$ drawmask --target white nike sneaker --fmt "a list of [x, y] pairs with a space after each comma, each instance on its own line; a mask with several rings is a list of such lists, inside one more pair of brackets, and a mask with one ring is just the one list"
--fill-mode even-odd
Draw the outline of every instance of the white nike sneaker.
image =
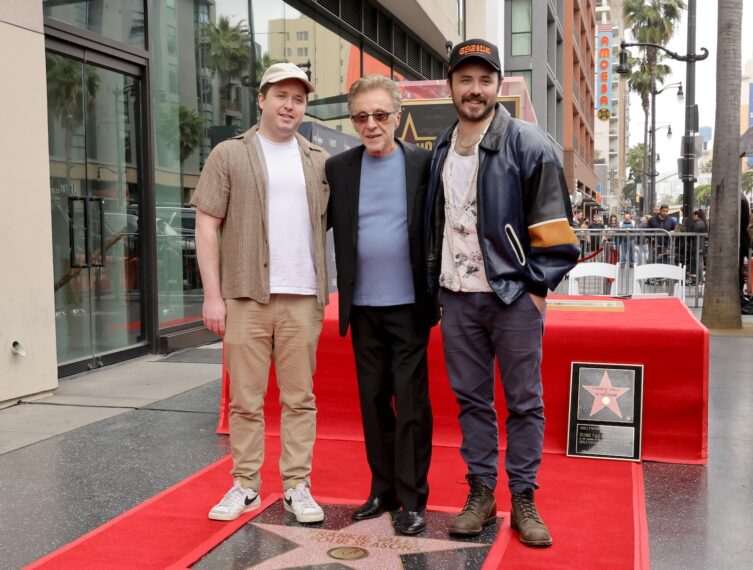
[[213, 520], [228, 521], [234, 520], [244, 513], [257, 509], [261, 504], [259, 492], [253, 489], [248, 489], [241, 487], [237, 480], [233, 486], [224, 496], [219, 503], [214, 506], [209, 512], [208, 517]]
[[308, 485], [303, 481], [294, 488], [289, 489], [284, 492], [284, 506], [285, 510], [295, 515], [297, 521], [303, 523], [319, 522], [323, 520], [324, 516], [323, 510], [316, 502], [311, 495]]

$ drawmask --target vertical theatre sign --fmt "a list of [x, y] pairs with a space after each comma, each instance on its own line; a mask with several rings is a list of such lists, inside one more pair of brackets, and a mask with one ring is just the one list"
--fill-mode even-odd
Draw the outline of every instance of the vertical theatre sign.
[[[753, 83], [749, 83], [749, 95], [748, 118], [748, 128], [753, 127]], [[753, 169], [753, 155], [748, 158], [748, 167]]]
[[597, 55], [596, 86], [596, 113], [598, 118], [603, 121], [608, 121], [611, 115], [612, 85], [612, 46], [613, 34], [611, 24], [601, 25], [597, 26]]

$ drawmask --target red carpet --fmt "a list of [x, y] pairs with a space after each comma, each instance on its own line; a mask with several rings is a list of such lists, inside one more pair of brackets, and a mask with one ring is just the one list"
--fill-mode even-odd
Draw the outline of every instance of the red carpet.
[[[644, 366], [644, 377], [642, 459], [647, 460], [704, 465], [707, 461], [708, 375], [709, 333], [678, 298], [623, 300], [624, 308], [619, 312], [547, 311], [542, 368], [546, 414], [545, 452], [565, 453], [570, 385], [571, 362], [640, 364]], [[319, 433], [325, 436], [341, 437], [352, 432], [353, 421], [360, 423], [353, 357], [349, 338], [340, 338], [337, 333], [337, 300], [334, 294], [326, 311], [318, 353], [318, 365], [315, 384], [321, 417]], [[435, 418], [434, 445], [460, 445], [460, 436], [457, 426], [457, 405], [449, 387], [445, 369], [439, 327], [432, 330], [429, 354], [432, 404]], [[503, 443], [506, 412], [498, 383], [497, 407]], [[270, 418], [269, 427], [278, 431], [280, 415], [275, 412]], [[219, 433], [227, 433], [226, 406], [224, 406]], [[352, 437], [361, 438], [360, 431]]]
[[[570, 568], [587, 569], [618, 568], [631, 569], [648, 568], [645, 510], [642, 499], [643, 484], [640, 464], [571, 458], [546, 453], [540, 475], [541, 489], [537, 496], [537, 503], [554, 536], [554, 545], [547, 549], [530, 549], [521, 545], [508, 525], [509, 495], [502, 484], [497, 493], [500, 515], [506, 519], [498, 539], [502, 563], [490, 567], [519, 568]], [[205, 514], [229, 485], [230, 459], [225, 458], [28, 567], [50, 569], [69, 569], [184, 568], [226, 538], [251, 518], [252, 513], [230, 523], [210, 521]], [[368, 471], [361, 442], [318, 439], [316, 444], [312, 487], [315, 497], [336, 497], [341, 502], [359, 503], [368, 493]], [[430, 475], [430, 504], [440, 510], [458, 511], [465, 499], [464, 468], [456, 448], [435, 447]], [[280, 496], [279, 480], [276, 470], [280, 441], [275, 437], [268, 437], [263, 492], [268, 501]]]
[[[647, 536], [641, 465], [626, 462], [564, 457], [561, 452], [546, 453], [540, 475], [541, 488], [536, 501], [554, 536], [554, 545], [547, 549], [529, 549], [520, 544], [508, 524], [509, 499], [503, 474], [497, 493], [500, 515], [506, 518], [485, 568], [648, 568]], [[30, 568], [122, 569], [129, 568], [184, 568], [227, 537], [253, 516], [248, 515], [228, 524], [208, 520], [207, 512], [230, 484], [230, 461], [227, 457], [33, 564]], [[340, 339], [334, 330], [336, 320], [328, 317], [319, 347], [315, 389], [319, 414], [312, 480], [313, 496], [335, 498], [333, 502], [358, 503], [368, 495], [370, 478], [364, 451], [354, 369], [349, 339]], [[460, 441], [456, 403], [448, 386], [440, 354], [439, 336], [435, 330], [431, 347], [431, 393], [434, 416], [434, 448], [430, 474], [430, 509], [455, 512], [462, 507], [467, 489], [464, 479], [465, 469], [458, 451]], [[277, 388], [271, 380], [267, 400], [267, 456], [262, 473], [264, 498], [272, 501], [281, 491], [277, 469], [279, 453], [279, 409]], [[498, 403], [500, 422], [504, 415], [502, 401]], [[548, 450], [559, 449], [561, 445], [547, 445]]]

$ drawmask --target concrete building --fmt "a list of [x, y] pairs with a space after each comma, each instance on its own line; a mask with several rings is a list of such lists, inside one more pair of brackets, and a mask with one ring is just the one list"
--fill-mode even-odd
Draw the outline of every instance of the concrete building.
[[585, 200], [600, 203], [600, 198], [597, 192], [598, 180], [593, 169], [594, 161], [594, 119], [595, 97], [594, 85], [595, 71], [595, 13], [593, 0], [569, 0], [564, 2], [563, 32], [564, 72], [563, 123], [564, 165], [566, 180], [571, 191], [582, 191]]
[[580, 191], [588, 202], [596, 203], [598, 180], [594, 171], [594, 83], [595, 63], [594, 54], [595, 28], [593, 0], [506, 0], [504, 18], [505, 24], [504, 63], [506, 76], [523, 76], [528, 84], [539, 125], [548, 133], [562, 160], [570, 194]]
[[[505, 25], [504, 56], [505, 76], [522, 76], [527, 83], [539, 125], [548, 133], [558, 152], [560, 159], [564, 161], [566, 115], [564, 111], [565, 73], [565, 48], [563, 16], [566, 2], [562, 0], [505, 0]], [[571, 192], [575, 191], [568, 181]]]

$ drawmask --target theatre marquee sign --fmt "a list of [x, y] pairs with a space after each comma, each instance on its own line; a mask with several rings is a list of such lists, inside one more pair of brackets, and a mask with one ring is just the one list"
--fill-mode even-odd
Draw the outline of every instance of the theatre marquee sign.
[[613, 34], [611, 25], [600, 25], [597, 29], [597, 55], [596, 86], [596, 113], [599, 120], [606, 121], [611, 117], [612, 97], [612, 50]]

